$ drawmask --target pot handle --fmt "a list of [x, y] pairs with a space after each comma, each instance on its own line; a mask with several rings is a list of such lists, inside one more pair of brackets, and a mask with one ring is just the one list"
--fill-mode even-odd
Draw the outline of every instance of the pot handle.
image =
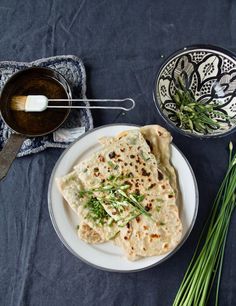
[[12, 163], [16, 157], [17, 154], [23, 142], [26, 138], [24, 135], [18, 134], [11, 134], [5, 145], [1, 151], [0, 154], [0, 180], [1, 180], [7, 175], [8, 171], [10, 168]]

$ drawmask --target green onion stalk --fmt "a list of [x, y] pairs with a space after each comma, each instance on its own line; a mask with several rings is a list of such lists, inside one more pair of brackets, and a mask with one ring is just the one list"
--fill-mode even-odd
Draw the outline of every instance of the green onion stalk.
[[230, 141], [229, 150], [229, 161], [227, 171], [216, 197], [209, 217], [205, 224], [198, 242], [195, 252], [186, 272], [180, 287], [173, 303], [173, 306], [206, 306], [214, 283], [216, 287], [215, 296], [215, 306], [219, 306], [219, 291], [226, 243], [231, 217], [235, 207], [236, 203], [236, 154], [232, 154], [233, 146]]

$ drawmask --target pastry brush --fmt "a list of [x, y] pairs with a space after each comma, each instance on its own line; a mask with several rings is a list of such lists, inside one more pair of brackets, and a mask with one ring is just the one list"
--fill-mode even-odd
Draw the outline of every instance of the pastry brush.
[[[126, 111], [132, 110], [135, 106], [135, 102], [132, 98], [116, 99], [49, 99], [43, 95], [29, 95], [27, 96], [13, 96], [10, 102], [10, 108], [15, 111], [36, 112], [41, 112], [49, 108], [52, 109], [62, 109], [66, 108], [73, 109], [71, 108], [84, 109], [118, 109]], [[124, 105], [119, 106], [105, 105], [107, 106], [94, 105], [96, 106], [84, 105], [49, 105], [50, 101], [55, 102], [69, 101], [74, 102], [116, 102]], [[125, 105], [128, 103], [130, 105]]]

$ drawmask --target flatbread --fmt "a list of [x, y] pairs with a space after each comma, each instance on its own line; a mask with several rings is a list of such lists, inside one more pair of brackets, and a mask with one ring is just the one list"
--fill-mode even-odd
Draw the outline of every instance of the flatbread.
[[[182, 227], [176, 203], [177, 197], [177, 181], [175, 171], [170, 162], [170, 149], [171, 135], [165, 129], [155, 125], [123, 132], [112, 138], [103, 137], [100, 141], [104, 147], [99, 151], [75, 166], [73, 171], [66, 176], [57, 180], [60, 191], [70, 206], [81, 218], [80, 227], [78, 231], [79, 237], [88, 243], [99, 243], [111, 240], [120, 246], [128, 259], [135, 260], [141, 257], [151, 256], [164, 254], [174, 248], [180, 241], [182, 234]], [[80, 193], [84, 190], [91, 191], [92, 195], [101, 205], [106, 217], [102, 225], [89, 218], [90, 209], [86, 203], [91, 195], [86, 194], [81, 198]], [[126, 188], [120, 196], [119, 192], [122, 187]], [[140, 199], [139, 203], [134, 202]]]
[[155, 157], [157, 161], [158, 167], [158, 168], [163, 170], [169, 179], [171, 185], [177, 194], [178, 191], [177, 180], [177, 179], [175, 170], [170, 161], [170, 144], [172, 140], [172, 136], [171, 135], [167, 130], [162, 127], [158, 125], [149, 125], [140, 128], [140, 132], [141, 132], [146, 141], [149, 145], [152, 153]]

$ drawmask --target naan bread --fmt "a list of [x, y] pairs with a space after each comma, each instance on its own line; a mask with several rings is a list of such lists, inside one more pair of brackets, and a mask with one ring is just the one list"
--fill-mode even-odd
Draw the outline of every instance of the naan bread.
[[[175, 171], [170, 162], [170, 152], [169, 147], [172, 137], [165, 129], [155, 125], [123, 132], [116, 136], [108, 138], [104, 137], [100, 140], [104, 148], [92, 156], [75, 166], [73, 171], [64, 177], [57, 180], [60, 191], [73, 210], [79, 215], [81, 220], [78, 232], [80, 238], [89, 243], [99, 243], [112, 240], [124, 250], [126, 257], [132, 260], [147, 256], [161, 255], [173, 249], [180, 241], [182, 234], [182, 226], [176, 204], [177, 196], [177, 183]], [[143, 196], [141, 204], [146, 213], [142, 213], [132, 202], [122, 200], [124, 205], [120, 211], [117, 206], [111, 205], [111, 195], [102, 189], [109, 188], [111, 177], [115, 177], [119, 186], [128, 186], [127, 196], [135, 194]], [[102, 208], [105, 212], [106, 218], [102, 225], [89, 218], [89, 208], [86, 204], [88, 200], [87, 196], [81, 198], [79, 193], [84, 190], [93, 190], [93, 196], [100, 201]]]

